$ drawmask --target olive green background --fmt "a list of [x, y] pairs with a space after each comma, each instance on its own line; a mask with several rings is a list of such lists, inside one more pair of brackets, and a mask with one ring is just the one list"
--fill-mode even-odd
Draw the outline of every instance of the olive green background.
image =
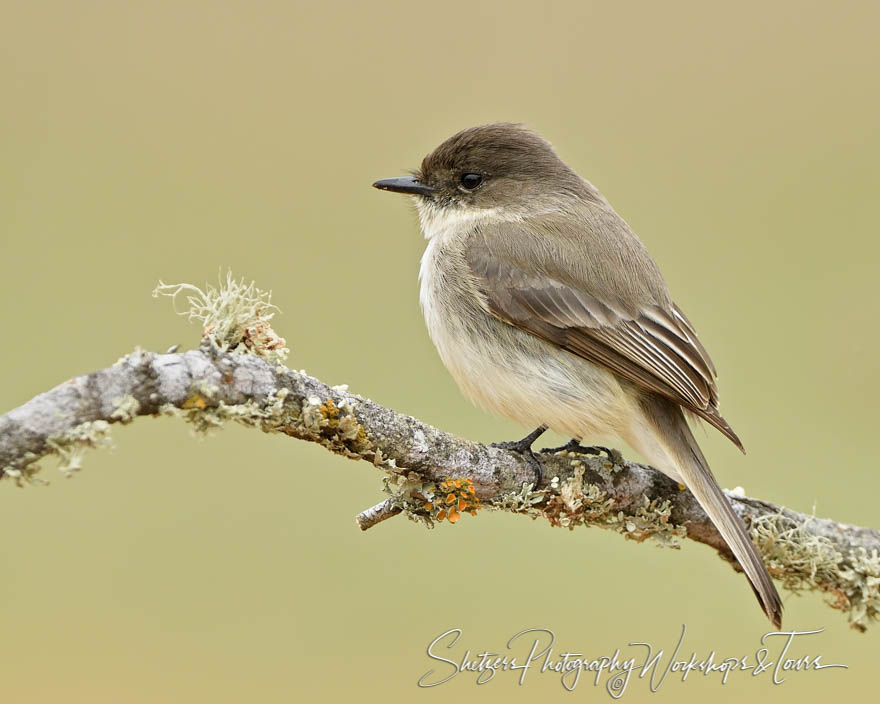
[[[482, 441], [518, 438], [523, 430], [473, 407], [461, 397], [428, 341], [417, 305], [417, 267], [424, 244], [407, 199], [369, 188], [376, 178], [399, 175], [457, 129], [493, 120], [522, 121], [544, 134], [571, 165], [598, 185], [645, 241], [718, 365], [723, 409], [748, 446], [745, 458], [713, 430], [702, 443], [722, 485], [837, 520], [878, 527], [877, 396], [880, 391], [876, 286], [880, 144], [876, 3], [490, 2], [46, 2], [0, 0], [0, 310], [3, 332], [0, 412], [72, 376], [108, 365], [137, 345], [156, 350], [197, 344], [199, 330], [149, 295], [157, 280], [205, 283], [226, 266], [274, 291], [278, 330], [293, 348], [289, 364], [455, 433]], [[564, 531], [508, 514], [484, 514], [428, 532], [401, 518], [361, 534], [352, 516], [382, 498], [379, 472], [302, 442], [232, 426], [203, 441], [174, 419], [142, 419], [114, 432], [115, 451], [89, 453], [82, 473], [67, 481], [47, 462], [48, 488], [0, 485], [0, 694], [7, 702], [286, 702], [308, 697], [370, 701], [526, 701], [538, 696], [608, 699], [585, 680], [569, 695], [553, 675], [530, 677], [521, 688], [509, 673], [480, 688], [465, 674], [434, 690], [417, 689], [429, 640], [452, 627], [464, 628], [462, 649], [503, 651], [508, 637], [527, 627], [552, 628], [562, 648], [601, 656], [636, 640], [672, 650], [684, 622], [687, 654], [753, 655], [768, 627], [743, 578], [701, 545], [664, 551], [597, 530]], [[633, 701], [739, 701], [742, 696], [811, 703], [876, 690], [877, 633], [857, 634], [816, 595], [785, 595], [787, 628], [826, 630], [793, 648], [850, 668], [801, 673], [774, 687], [767, 676], [668, 680], [655, 696], [637, 679], [624, 696]]]

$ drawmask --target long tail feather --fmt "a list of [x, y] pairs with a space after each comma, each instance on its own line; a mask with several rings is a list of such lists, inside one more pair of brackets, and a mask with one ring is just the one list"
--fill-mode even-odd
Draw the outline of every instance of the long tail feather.
[[665, 399], [655, 396], [650, 402], [650, 417], [659, 427], [661, 442], [673, 457], [682, 481], [693, 494], [722, 536], [741, 566], [763, 610], [769, 619], [777, 628], [781, 627], [782, 605], [780, 597], [759, 553], [750, 538], [742, 522], [733, 509], [711, 472], [704, 456], [692, 434], [679, 407]]

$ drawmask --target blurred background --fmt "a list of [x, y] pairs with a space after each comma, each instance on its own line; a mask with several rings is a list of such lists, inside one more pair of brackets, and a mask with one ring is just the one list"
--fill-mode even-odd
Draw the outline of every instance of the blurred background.
[[[157, 281], [214, 282], [221, 267], [257, 281], [283, 310], [276, 327], [293, 349], [288, 364], [465, 437], [486, 442], [521, 437], [522, 429], [474, 408], [462, 398], [427, 338], [418, 306], [417, 269], [424, 244], [410, 203], [369, 188], [376, 178], [400, 175], [447, 136], [467, 126], [494, 120], [523, 121], [552, 141], [564, 159], [598, 186], [653, 251], [676, 298], [694, 322], [719, 369], [723, 411], [747, 444], [744, 458], [716, 432], [703, 433], [703, 446], [723, 486], [841, 521], [879, 527], [876, 428], [880, 373], [876, 282], [880, 145], [876, 3], [744, 2], [724, 6], [699, 2], [397, 2], [53, 2], [0, 0], [0, 310], [3, 322], [1, 413], [75, 375], [108, 365], [137, 345], [156, 350], [197, 344], [200, 331], [149, 295]], [[509, 674], [479, 689], [466, 674], [432, 690], [417, 690], [416, 680], [431, 667], [425, 646], [447, 628], [463, 628], [462, 651], [503, 650], [508, 637], [527, 627], [553, 628], [561, 647], [598, 655], [640, 640], [671, 651], [686, 623], [685, 652], [752, 655], [768, 627], [743, 578], [700, 544], [666, 551], [597, 530], [564, 531], [508, 514], [484, 514], [430, 532], [398, 519], [361, 534], [353, 515], [383, 498], [379, 472], [292, 439], [231, 427], [203, 441], [173, 419], [142, 419], [115, 432], [115, 451], [88, 454], [83, 471], [68, 481], [47, 461], [48, 488], [0, 484], [0, 697], [9, 702], [282, 702], [304, 697], [357, 697], [360, 701], [519, 700], [566, 695], [555, 676], [535, 677], [520, 688]], [[851, 668], [796, 674], [777, 687], [766, 677], [669, 679], [652, 701], [737, 701], [749, 695], [797, 703], [855, 696], [875, 683], [878, 632], [856, 633], [816, 595], [784, 595], [787, 628], [826, 630], [795, 649]], [[637, 681], [625, 697], [647, 697], [646, 682]], [[582, 680], [581, 696], [607, 697]]]

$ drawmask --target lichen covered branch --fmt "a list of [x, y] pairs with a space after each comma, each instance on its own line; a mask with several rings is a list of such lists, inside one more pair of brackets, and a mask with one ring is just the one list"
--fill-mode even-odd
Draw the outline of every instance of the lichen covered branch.
[[[288, 351], [269, 324], [274, 310], [266, 293], [229, 277], [218, 289], [160, 285], [156, 293], [189, 294], [190, 315], [204, 323], [202, 342], [198, 350], [160, 354], [138, 349], [107, 368], [68, 381], [0, 417], [0, 477], [22, 484], [37, 481], [38, 461], [52, 454], [60, 458], [61, 469], [68, 473], [80, 468], [84, 449], [108, 444], [111, 425], [128, 423], [140, 416], [177, 415], [203, 433], [231, 421], [313, 442], [348, 458], [366, 461], [382, 471], [387, 499], [356, 516], [362, 531], [398, 514], [431, 527], [441, 522], [456, 523], [464, 513], [475, 514], [482, 509], [503, 510], [544, 519], [560, 527], [597, 526], [619, 532], [628, 539], [677, 547], [682, 537], [707, 544], [736, 567], [726, 545], [691, 493], [654, 469], [616, 457], [612, 460], [566, 452], [540, 455], [543, 480], [536, 487], [533, 467], [518, 453], [461, 439], [335, 386], [280, 365]], [[829, 606], [846, 612], [852, 627], [862, 630], [880, 616], [880, 531], [821, 519], [736, 494], [730, 494], [735, 511], [744, 519], [772, 575], [791, 591], [819, 590], [827, 595]]]
[[[83, 448], [107, 444], [110, 426], [148, 415], [180, 415], [202, 432], [232, 421], [318, 443], [337, 454], [371, 463], [386, 473], [386, 489], [394, 496], [358, 516], [362, 530], [399, 513], [430, 525], [487, 507], [543, 518], [558, 526], [600, 525], [638, 541], [650, 539], [674, 546], [682, 536], [711, 546], [730, 561], [731, 557], [722, 539], [691, 494], [661, 473], [636, 463], [566, 453], [540, 456], [545, 480], [536, 488], [532, 467], [518, 454], [458, 438], [361, 397], [252, 354], [213, 351], [207, 343], [200, 350], [165, 355], [138, 350], [109, 367], [66, 382], [0, 417], [0, 466], [4, 477], [22, 482], [35, 479], [38, 460], [56, 454], [65, 472], [79, 468]], [[817, 589], [830, 595], [831, 605], [847, 612], [854, 627], [863, 628], [880, 614], [880, 532], [820, 519], [745, 497], [731, 495], [734, 507], [750, 527], [772, 574], [793, 591]]]

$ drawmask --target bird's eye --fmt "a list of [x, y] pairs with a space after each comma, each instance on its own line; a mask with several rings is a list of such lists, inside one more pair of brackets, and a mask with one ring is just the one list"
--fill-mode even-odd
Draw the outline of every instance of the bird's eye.
[[482, 183], [483, 179], [482, 175], [475, 173], [466, 173], [461, 176], [460, 183], [462, 187], [468, 190], [472, 190], [478, 187]]

